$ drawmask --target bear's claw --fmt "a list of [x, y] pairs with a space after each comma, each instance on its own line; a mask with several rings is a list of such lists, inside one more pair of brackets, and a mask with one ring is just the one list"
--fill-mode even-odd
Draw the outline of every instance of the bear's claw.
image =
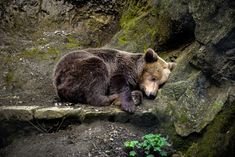
[[135, 105], [140, 105], [142, 103], [143, 99], [143, 95], [141, 91], [136, 90], [131, 92], [132, 98], [134, 102]]
[[121, 104], [121, 109], [124, 111], [132, 113], [135, 112], [136, 108], [136, 107], [133, 101], [131, 102], [126, 102]]

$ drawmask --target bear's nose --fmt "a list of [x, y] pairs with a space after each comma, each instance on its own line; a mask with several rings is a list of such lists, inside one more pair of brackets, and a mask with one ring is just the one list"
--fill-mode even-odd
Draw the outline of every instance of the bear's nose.
[[149, 99], [155, 99], [156, 98], [156, 94], [151, 92], [145, 92], [146, 97]]
[[147, 97], [150, 99], [152, 99], [152, 100], [156, 98], [156, 95], [155, 94], [151, 94]]

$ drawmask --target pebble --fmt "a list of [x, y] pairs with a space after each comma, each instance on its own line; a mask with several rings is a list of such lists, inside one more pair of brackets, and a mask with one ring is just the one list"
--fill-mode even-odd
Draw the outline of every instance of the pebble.
[[19, 96], [13, 96], [13, 99], [19, 99]]

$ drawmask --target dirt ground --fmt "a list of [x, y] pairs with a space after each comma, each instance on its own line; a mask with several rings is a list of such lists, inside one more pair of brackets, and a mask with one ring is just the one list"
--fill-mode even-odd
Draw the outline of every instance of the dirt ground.
[[114, 157], [123, 157], [127, 156], [126, 152], [123, 149], [123, 143], [127, 140], [140, 139], [143, 135], [154, 131], [151, 129], [140, 128], [126, 123], [116, 123], [104, 121], [98, 121], [90, 124], [80, 124], [75, 125], [75, 124], [68, 126], [65, 130], [61, 130], [57, 132], [51, 133], [41, 133], [22, 136], [11, 144], [1, 150], [0, 151], [0, 156], [5, 157], [69, 157], [107, 157], [105, 156]]

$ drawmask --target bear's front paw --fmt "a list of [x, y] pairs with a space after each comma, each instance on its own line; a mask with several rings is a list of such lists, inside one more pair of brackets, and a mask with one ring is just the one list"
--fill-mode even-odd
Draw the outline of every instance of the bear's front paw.
[[136, 108], [136, 107], [133, 101], [129, 102], [125, 102], [121, 104], [121, 109], [124, 111], [132, 113], [135, 112]]
[[143, 99], [143, 95], [141, 91], [136, 90], [131, 92], [132, 98], [134, 102], [135, 105], [140, 105], [142, 103]]

